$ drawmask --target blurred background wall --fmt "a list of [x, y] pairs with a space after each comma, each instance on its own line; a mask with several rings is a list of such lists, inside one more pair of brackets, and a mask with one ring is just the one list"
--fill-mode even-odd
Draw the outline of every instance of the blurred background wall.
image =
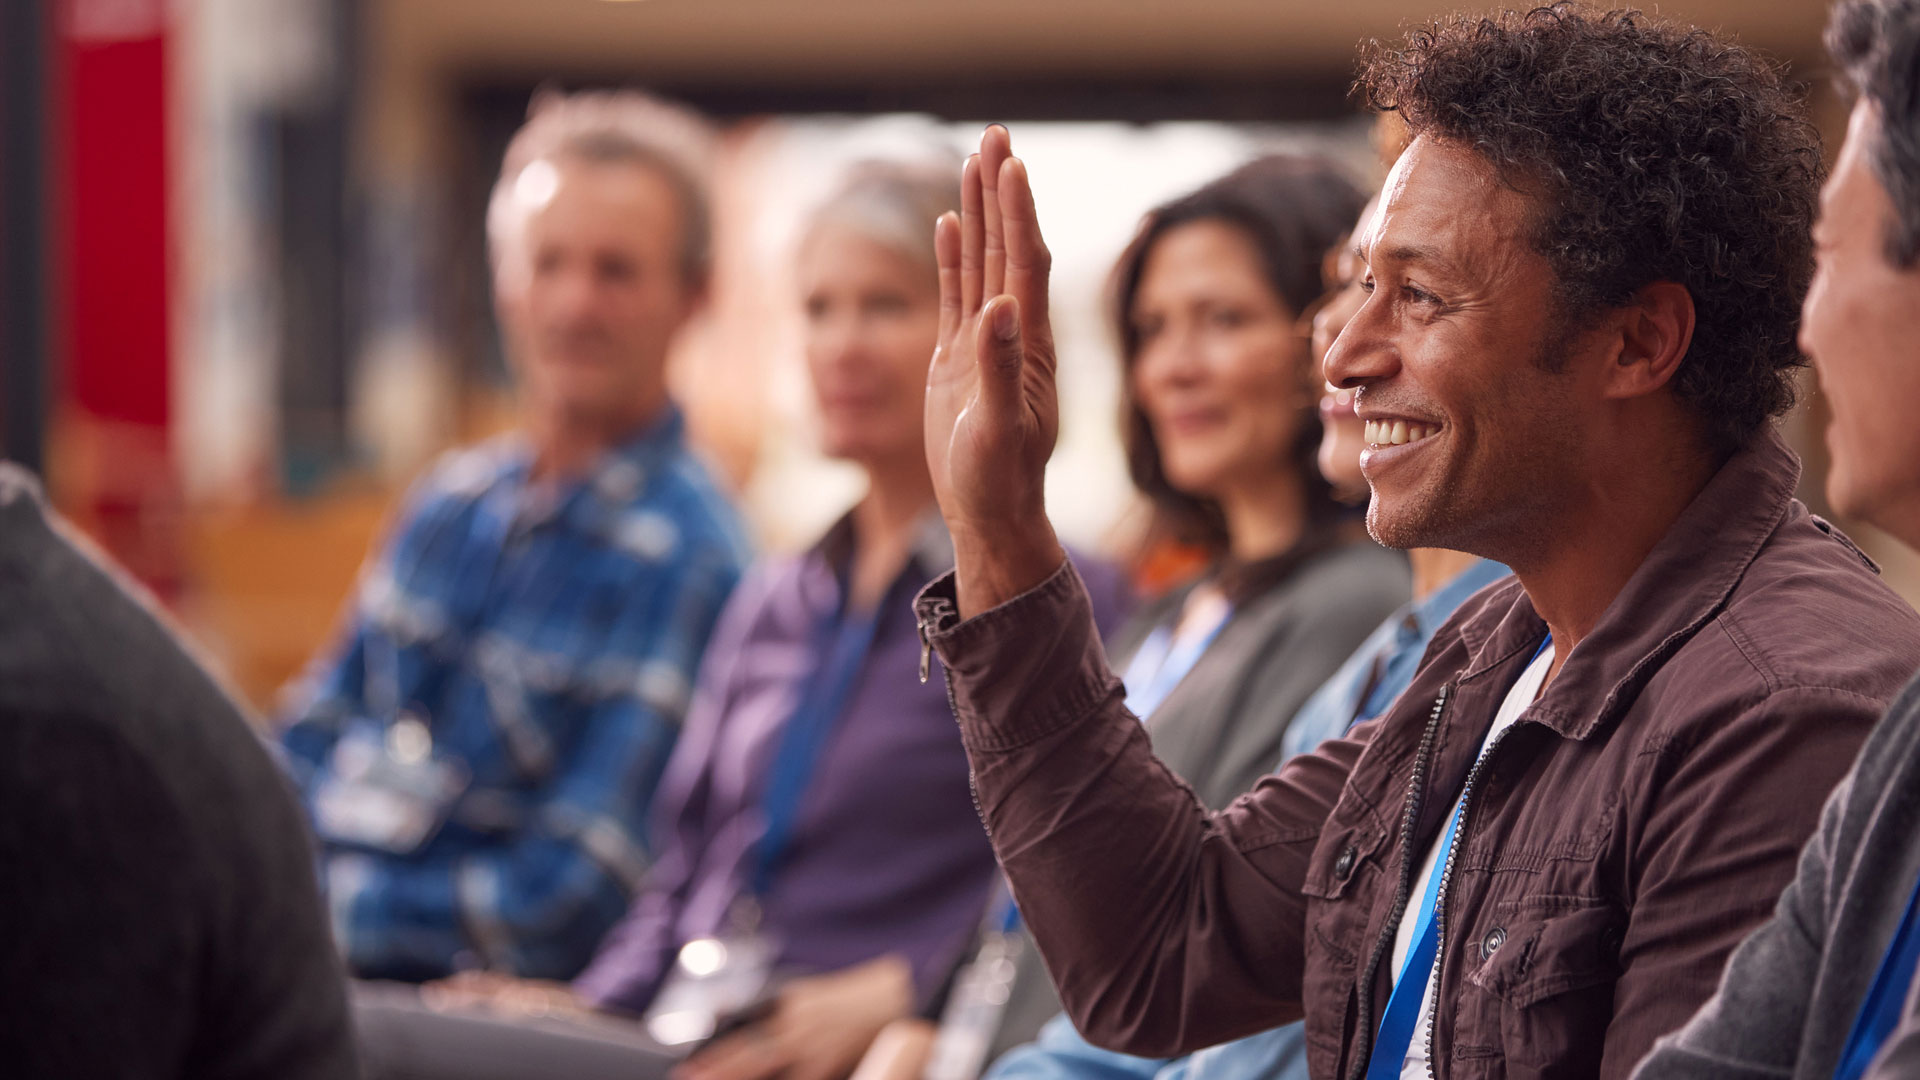
[[[1440, 10], [1431, 0], [1352, 0], [1339, 4], [1238, 0], [713, 0], [8, 0], [0, 9], [0, 430], [9, 456], [46, 472], [58, 503], [173, 605], [261, 707], [322, 642], [390, 503], [435, 452], [509, 424], [513, 399], [492, 322], [480, 219], [501, 151], [536, 88], [635, 85], [696, 105], [721, 124], [716, 287], [711, 312], [680, 348], [673, 379], [699, 442], [740, 494], [764, 548], [800, 545], [856, 497], [858, 482], [814, 455], [788, 263], [795, 224], [844, 163], [866, 156], [959, 154], [986, 120], [1008, 121], [1033, 168], [1044, 226], [1057, 256], [1056, 302], [1067, 410], [1052, 499], [1063, 533], [1089, 546], [1121, 544], [1129, 527], [1127, 488], [1115, 433], [1116, 371], [1103, 307], [1105, 274], [1144, 209], [1269, 147], [1316, 146], [1343, 157], [1368, 181], [1381, 169], [1348, 92], [1356, 43]], [[1790, 64], [1835, 146], [1844, 114], [1827, 84], [1819, 41], [1826, 6], [1813, 0], [1682, 0], [1661, 12], [1731, 32]], [[1808, 499], [1819, 506], [1821, 401], [1813, 393], [1790, 425], [1809, 463]], [[1920, 598], [1920, 567], [1865, 536], [1909, 598]]]

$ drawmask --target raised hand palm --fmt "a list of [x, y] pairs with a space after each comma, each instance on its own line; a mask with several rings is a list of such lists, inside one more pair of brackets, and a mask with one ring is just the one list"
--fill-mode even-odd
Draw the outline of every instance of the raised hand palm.
[[941, 302], [939, 342], [930, 368], [926, 404], [927, 454], [937, 497], [960, 556], [963, 593], [967, 586], [968, 544], [1036, 550], [1042, 559], [1057, 548], [1044, 510], [1044, 473], [1059, 431], [1055, 363], [1047, 304], [1050, 255], [1040, 234], [1025, 165], [1011, 156], [1008, 132], [996, 125], [983, 135], [980, 153], [968, 162], [963, 178], [961, 215], [945, 214], [936, 226]]

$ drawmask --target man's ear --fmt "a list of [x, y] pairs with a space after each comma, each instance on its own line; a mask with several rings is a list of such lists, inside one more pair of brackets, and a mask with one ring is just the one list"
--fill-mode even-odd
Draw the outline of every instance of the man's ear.
[[1621, 347], [1607, 378], [1610, 397], [1625, 398], [1644, 396], [1668, 386], [1688, 352], [1695, 325], [1695, 308], [1689, 291], [1681, 284], [1660, 280], [1642, 287], [1618, 312]]

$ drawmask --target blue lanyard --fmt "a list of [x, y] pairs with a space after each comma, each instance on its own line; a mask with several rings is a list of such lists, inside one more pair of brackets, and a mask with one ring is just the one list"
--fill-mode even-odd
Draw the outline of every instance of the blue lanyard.
[[1867, 1069], [1898, 1023], [1916, 970], [1920, 965], [1920, 883], [1917, 883], [1900, 926], [1891, 942], [1861, 1007], [1834, 1074], [1836, 1080], [1857, 1080]]
[[874, 641], [878, 610], [851, 616], [844, 612], [825, 628], [832, 633], [824, 663], [816, 669], [788, 722], [774, 760], [761, 805], [766, 829], [755, 845], [753, 871], [749, 886], [755, 897], [767, 896], [775, 873], [792, 844], [799, 805]]
[[[1436, 962], [1439, 933], [1440, 892], [1450, 852], [1465, 804], [1462, 800], [1454, 809], [1435, 858], [1434, 867], [1423, 894], [1414, 932], [1414, 941], [1397, 976], [1368, 1065], [1366, 1080], [1396, 1080], [1402, 1073], [1420, 1017], [1420, 1008]], [[1528, 667], [1538, 660], [1552, 642], [1550, 633], [1537, 649]]]
[[1172, 623], [1163, 623], [1154, 629], [1136, 652], [1128, 665], [1123, 681], [1127, 689], [1125, 705], [1137, 718], [1145, 719], [1157, 709], [1199, 661], [1231, 618], [1232, 611], [1229, 607], [1223, 611], [1218, 621], [1204, 633], [1176, 646]]
[[1021, 929], [1023, 920], [1018, 906], [1011, 893], [1010, 884], [1004, 875], [996, 875], [996, 883], [993, 894], [993, 902], [990, 909], [992, 928], [1000, 934], [1011, 934]]

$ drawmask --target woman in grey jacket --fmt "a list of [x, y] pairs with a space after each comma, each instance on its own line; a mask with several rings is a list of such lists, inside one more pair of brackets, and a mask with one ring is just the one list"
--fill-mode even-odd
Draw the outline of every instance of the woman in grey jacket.
[[[1270, 770], [1295, 712], [1410, 592], [1406, 560], [1371, 542], [1318, 469], [1320, 383], [1304, 320], [1322, 295], [1322, 257], [1357, 216], [1365, 197], [1323, 159], [1290, 155], [1265, 157], [1149, 213], [1114, 271], [1114, 305], [1123, 369], [1124, 437], [1132, 480], [1154, 507], [1154, 539], [1199, 550], [1206, 570], [1140, 611], [1108, 643], [1132, 710], [1145, 719], [1158, 757], [1213, 807], [1224, 807]], [[981, 953], [957, 979], [926, 1076], [942, 1080], [973, 1075], [1009, 1048], [1030, 1041], [1060, 1006], [1038, 956], [1021, 941], [1017, 914], [1003, 889], [990, 907]], [[889, 1030], [873, 1057], [888, 1059], [883, 1076], [919, 1075], [916, 1049], [936, 1040], [931, 1024]], [[982, 986], [991, 968], [1002, 985]]]

